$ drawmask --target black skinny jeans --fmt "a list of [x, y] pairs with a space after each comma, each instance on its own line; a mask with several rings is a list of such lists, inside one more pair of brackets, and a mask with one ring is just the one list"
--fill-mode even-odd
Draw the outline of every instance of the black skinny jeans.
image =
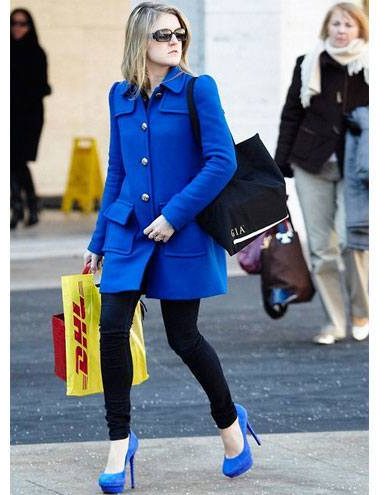
[[[128, 331], [131, 326], [136, 305], [141, 295], [141, 291], [127, 291], [118, 293], [101, 293], [102, 303], [100, 323], [100, 338], [101, 366], [105, 400], [106, 416], [110, 440], [116, 440], [126, 438], [130, 432], [130, 392], [133, 376], [132, 360], [128, 338]], [[223, 428], [229, 427], [236, 419], [237, 415], [233, 401], [216, 352], [198, 331], [197, 322], [200, 300], [161, 300], [161, 309], [169, 345], [181, 358], [199, 382], [209, 398], [212, 416], [218, 427]]]

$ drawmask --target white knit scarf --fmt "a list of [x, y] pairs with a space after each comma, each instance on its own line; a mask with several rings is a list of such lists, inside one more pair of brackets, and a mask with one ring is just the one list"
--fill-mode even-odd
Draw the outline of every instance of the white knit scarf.
[[353, 39], [347, 47], [339, 48], [333, 47], [328, 38], [325, 40], [320, 40], [314, 50], [306, 55], [301, 66], [301, 81], [302, 83], [300, 95], [301, 102], [303, 107], [309, 106], [311, 97], [321, 92], [321, 82], [320, 55], [325, 50], [335, 60], [342, 65], [347, 65], [348, 73], [350, 76], [359, 72], [364, 68], [364, 75], [366, 83], [369, 84], [369, 64], [368, 43], [361, 38]]

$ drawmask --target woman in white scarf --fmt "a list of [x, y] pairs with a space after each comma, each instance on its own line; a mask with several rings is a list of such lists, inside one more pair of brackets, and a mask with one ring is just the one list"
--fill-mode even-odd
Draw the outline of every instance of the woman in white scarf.
[[298, 58], [293, 78], [282, 113], [278, 143], [275, 159], [286, 177], [294, 176], [296, 188], [306, 227], [314, 278], [326, 316], [326, 321], [313, 340], [319, 344], [332, 344], [346, 337], [346, 315], [344, 289], [341, 282], [341, 269], [345, 269], [350, 306], [347, 310], [351, 316], [351, 331], [355, 340], [364, 340], [368, 335], [368, 251], [354, 251], [347, 248], [347, 242], [344, 207], [344, 180], [342, 176], [342, 164], [344, 153], [345, 115], [357, 107], [368, 105], [369, 64], [368, 59], [368, 20], [364, 12], [356, 4], [344, 2], [333, 5], [325, 16], [320, 34], [320, 39], [315, 48], [303, 57]]
[[[301, 88], [301, 100], [303, 107], [309, 106], [311, 96], [321, 93], [321, 81], [320, 58], [321, 53], [325, 51], [335, 60], [342, 65], [347, 65], [348, 73], [350, 76], [364, 70], [365, 82], [369, 84], [369, 66], [368, 41], [358, 37], [359, 33], [359, 27], [357, 22], [344, 10], [335, 8], [332, 15], [329, 23], [323, 25], [321, 37], [314, 49], [304, 57], [301, 68], [302, 87]], [[328, 37], [324, 36], [328, 33]]]

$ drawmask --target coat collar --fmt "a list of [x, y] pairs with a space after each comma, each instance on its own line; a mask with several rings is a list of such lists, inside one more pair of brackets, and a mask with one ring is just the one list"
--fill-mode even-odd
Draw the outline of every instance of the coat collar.
[[[175, 67], [171, 67], [163, 80], [160, 85], [164, 86], [170, 90], [175, 93], [180, 93], [183, 89], [185, 77], [184, 79], [184, 73], [179, 66]], [[128, 96], [131, 90], [134, 90], [134, 86], [126, 81], [122, 81], [120, 84], [119, 93], [123, 96]]]
[[168, 72], [161, 84], [170, 90], [175, 93], [180, 93], [184, 85], [184, 73], [179, 66], [171, 67]]

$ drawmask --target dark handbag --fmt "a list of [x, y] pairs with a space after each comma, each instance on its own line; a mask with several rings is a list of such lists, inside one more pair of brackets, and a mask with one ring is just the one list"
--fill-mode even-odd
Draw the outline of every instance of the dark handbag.
[[[255, 239], [260, 234], [287, 218], [286, 197], [286, 189], [284, 177], [257, 134], [252, 137], [238, 144], [234, 144], [238, 166], [234, 175], [230, 181], [215, 199], [201, 212], [197, 216], [197, 223], [232, 255], [238, 252]], [[188, 83], [187, 92], [187, 98], [191, 122], [196, 141], [201, 148], [201, 138], [200, 125], [194, 101], [193, 91], [196, 78], [192, 78]]]
[[261, 276], [261, 284], [264, 308], [271, 318], [279, 318], [286, 312], [288, 303], [297, 303], [306, 302], [311, 300], [315, 292], [310, 273], [303, 254], [298, 234], [294, 229], [291, 220], [287, 220], [276, 227], [276, 232], [271, 235], [266, 236], [261, 251], [261, 261], [262, 265]]

